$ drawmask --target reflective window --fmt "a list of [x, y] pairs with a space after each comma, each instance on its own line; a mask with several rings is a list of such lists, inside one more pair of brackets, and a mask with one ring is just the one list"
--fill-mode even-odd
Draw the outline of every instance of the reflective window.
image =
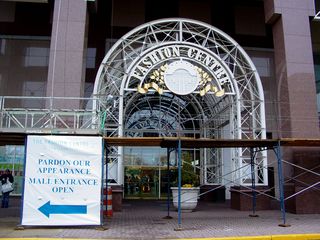
[[4, 55], [5, 54], [6, 44], [6, 39], [0, 39], [0, 55]]
[[[129, 166], [137, 165], [142, 166], [167, 166], [167, 150], [163, 148], [151, 147], [126, 147], [124, 150], [124, 165]], [[174, 154], [170, 154], [170, 163], [171, 167], [176, 165], [175, 156]]]
[[[170, 170], [168, 173], [167, 154], [167, 149], [158, 147], [124, 147], [124, 186], [125, 198], [156, 198], [160, 199], [167, 196], [168, 185], [173, 186], [177, 184], [178, 173], [177, 170], [178, 163], [176, 159], [178, 154], [173, 150], [170, 152], [169, 165]], [[193, 172], [197, 172], [199, 175], [199, 161], [200, 153], [199, 149], [183, 149], [182, 154], [182, 172], [189, 172], [193, 167]], [[191, 162], [187, 163], [186, 156], [190, 156]]]
[[7, 145], [5, 146], [0, 146], [0, 174], [1, 174], [7, 169], [8, 169], [13, 172], [12, 173], [14, 177], [14, 189], [13, 194], [21, 194], [22, 192], [23, 177], [24, 165], [24, 146], [18, 145]]
[[320, 26], [320, 0], [316, 0], [315, 3], [315, 9], [319, 19], [311, 21], [311, 35], [313, 52], [314, 68], [315, 74], [316, 90], [317, 104], [317, 108], [319, 120], [319, 128], [320, 126], [320, 30], [319, 32]]
[[320, 54], [315, 54], [314, 57], [314, 63], [315, 75], [316, 83], [317, 99], [317, 105], [318, 113], [320, 113]]
[[92, 97], [92, 95], [94, 87], [94, 83], [88, 83], [86, 82], [85, 84], [84, 97], [88, 98]]
[[105, 54], [107, 54], [107, 53], [118, 40], [119, 39], [112, 39], [108, 38], [107, 40], [106, 38]]
[[86, 66], [86, 68], [93, 68], [93, 69], [95, 68], [96, 56], [96, 50], [98, 49], [94, 48], [87, 48]]
[[[26, 96], [41, 97], [46, 95], [46, 82], [28, 81], [26, 83], [25, 81], [23, 86], [24, 90], [23, 95]], [[45, 101], [38, 99], [24, 99], [23, 102], [23, 106], [26, 108], [43, 108], [45, 105]]]
[[254, 64], [257, 69], [258, 72], [261, 77], [269, 77], [271, 76], [270, 69], [271, 68], [270, 63], [270, 58], [266, 57], [253, 57], [251, 58]]
[[[46, 37], [24, 36], [0, 36], [0, 95], [9, 96], [44, 96], [46, 92], [43, 92], [47, 81], [48, 73], [49, 53], [50, 45], [50, 39]], [[23, 104], [23, 101], [20, 102]], [[22, 107], [24, 106], [17, 106]]]
[[28, 47], [27, 49], [26, 47], [25, 66], [28, 67], [35, 67], [37, 66], [44, 67], [49, 65], [49, 54], [50, 50], [49, 48], [39, 47]]

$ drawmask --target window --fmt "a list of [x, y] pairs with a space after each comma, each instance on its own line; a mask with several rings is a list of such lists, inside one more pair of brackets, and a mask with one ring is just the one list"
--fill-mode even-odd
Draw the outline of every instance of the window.
[[13, 172], [12, 173], [14, 177], [14, 190], [13, 194], [21, 194], [22, 192], [23, 176], [25, 175], [23, 174], [24, 168], [24, 146], [18, 145], [7, 145], [5, 146], [0, 146], [0, 174], [1, 174], [7, 169], [8, 169]]
[[266, 36], [266, 31], [264, 15], [264, 11], [263, 7], [259, 6], [236, 6], [235, 9], [235, 30], [236, 34], [246, 35], [261, 36]]
[[49, 62], [49, 53], [50, 49], [49, 48], [39, 47], [28, 47], [27, 49], [26, 47], [25, 66], [28, 67], [41, 67], [48, 66]]
[[317, 100], [317, 105], [318, 113], [320, 113], [320, 54], [314, 54], [314, 62], [315, 74], [316, 84]]
[[105, 54], [107, 54], [107, 53], [117, 41], [119, 39], [112, 39], [108, 38], [107, 40], [106, 38]]
[[87, 83], [86, 81], [85, 85], [84, 96], [85, 98], [89, 98], [92, 97], [94, 86], [94, 84], [92, 83]]
[[6, 39], [0, 39], [0, 55], [5, 55], [6, 45]]
[[266, 57], [253, 57], [251, 58], [254, 64], [257, 69], [258, 72], [261, 77], [269, 77], [271, 76], [270, 69], [271, 68], [270, 63], [270, 58]]
[[[25, 81], [23, 85], [24, 90], [23, 94], [24, 96], [41, 97], [46, 95], [46, 84], [45, 82], [31, 81]], [[43, 108], [45, 104], [45, 101], [41, 101], [40, 99], [24, 99], [23, 102], [23, 106], [27, 108]]]
[[95, 68], [96, 56], [96, 48], [87, 48], [86, 64], [86, 68], [94, 69]]
[[154, 0], [152, 1], [146, 1], [145, 4], [145, 21], [148, 22], [152, 20], [164, 18], [177, 17], [179, 14], [179, 1], [175, 0]]

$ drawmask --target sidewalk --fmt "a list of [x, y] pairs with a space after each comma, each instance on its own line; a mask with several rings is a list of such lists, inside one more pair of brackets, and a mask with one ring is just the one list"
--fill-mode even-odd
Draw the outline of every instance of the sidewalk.
[[[172, 219], [163, 219], [167, 214], [165, 201], [137, 201], [125, 201], [123, 205], [123, 212], [113, 212], [113, 217], [105, 219], [104, 226], [109, 230], [102, 231], [94, 227], [27, 227], [23, 230], [15, 230], [20, 221], [19, 213], [20, 211], [19, 207], [12, 207], [8, 209], [1, 209], [0, 218], [0, 238], [52, 238], [113, 239], [170, 239], [193, 238], [205, 238], [234, 237], [230, 239], [235, 239], [242, 236], [265, 236], [256, 239], [271, 239], [270, 235], [297, 234], [306, 234], [308, 235], [278, 237], [278, 239], [320, 239], [320, 214], [302, 215], [298, 215], [287, 213], [287, 222], [292, 227], [279, 227], [278, 224], [282, 223], [280, 211], [273, 210], [267, 211], [257, 211], [258, 217], [249, 217], [250, 212], [244, 212], [230, 209], [226, 204], [210, 203], [205, 203], [201, 202], [196, 211], [191, 213], [182, 213], [182, 231], [174, 231], [179, 227], [178, 222], [178, 215], [176, 211], [172, 210], [169, 215], [173, 217]], [[276, 239], [274, 235], [272, 239]]]

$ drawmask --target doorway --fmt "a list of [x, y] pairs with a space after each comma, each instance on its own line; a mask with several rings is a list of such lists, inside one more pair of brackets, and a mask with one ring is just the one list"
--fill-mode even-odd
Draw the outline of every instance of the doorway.
[[172, 186], [177, 178], [177, 162], [175, 154], [170, 154], [169, 161], [169, 174], [168, 171], [167, 149], [156, 147], [126, 147], [124, 150], [124, 199], [166, 199], [168, 191], [168, 184], [170, 184], [169, 188]]

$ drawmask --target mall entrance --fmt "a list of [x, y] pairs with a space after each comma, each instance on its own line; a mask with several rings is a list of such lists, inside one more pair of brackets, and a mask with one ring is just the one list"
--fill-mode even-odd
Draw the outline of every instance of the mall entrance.
[[[178, 162], [177, 155], [175, 150], [169, 151], [165, 148], [155, 147], [124, 147], [124, 199], [167, 199], [168, 191], [168, 187], [174, 186], [177, 184], [178, 168]], [[196, 161], [193, 161], [195, 172], [200, 167], [196, 165], [199, 161], [195, 160], [199, 155], [197, 150], [189, 150], [183, 150], [184, 154], [188, 154]]]
[[[264, 94], [260, 78], [252, 61], [241, 46], [225, 33], [211, 25], [190, 19], [175, 18], [156, 20], [142, 25], [129, 32], [116, 42], [103, 59], [95, 80], [94, 93], [99, 99], [99, 105], [93, 101], [94, 108], [99, 114], [95, 122], [101, 129], [102, 136], [114, 138], [138, 138], [153, 137], [205, 139], [266, 139]], [[120, 187], [125, 186], [125, 198], [160, 198], [165, 194], [164, 187], [167, 181], [164, 172], [167, 166], [166, 150], [141, 148], [137, 149], [123, 146], [112, 146], [108, 151], [108, 181]], [[265, 150], [257, 153], [255, 159], [255, 175], [251, 174], [251, 160], [250, 149], [246, 147], [222, 149], [202, 147], [196, 159], [199, 164], [200, 185], [245, 185], [250, 185], [254, 179], [256, 185], [268, 185], [267, 170], [267, 154]], [[170, 168], [174, 169], [176, 165], [170, 163]]]

